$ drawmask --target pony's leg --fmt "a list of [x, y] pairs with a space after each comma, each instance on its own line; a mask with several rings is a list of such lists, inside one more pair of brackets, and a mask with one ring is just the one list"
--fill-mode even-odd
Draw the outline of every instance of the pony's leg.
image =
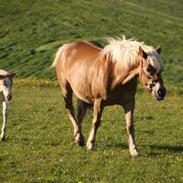
[[135, 104], [135, 100], [132, 101], [123, 105], [124, 110], [125, 110], [126, 126], [127, 131], [128, 135], [129, 150], [131, 155], [133, 156], [137, 156], [138, 154], [138, 153], [135, 142], [135, 131], [134, 126], [133, 115]]
[[72, 101], [73, 92], [69, 84], [66, 85], [68, 86], [64, 89], [62, 88], [63, 93], [64, 97], [65, 105], [66, 112], [69, 118], [73, 125], [74, 129], [74, 133], [75, 143], [79, 144], [80, 146], [81, 133], [80, 128], [76, 120], [74, 113], [74, 109]]
[[103, 109], [103, 106], [101, 104], [101, 99], [97, 99], [94, 101], [93, 112], [93, 116], [92, 127], [88, 138], [87, 145], [87, 149], [90, 150], [94, 150], [95, 148], [95, 139], [97, 130], [100, 124], [100, 120]]
[[6, 102], [4, 102], [2, 103], [3, 109], [3, 123], [1, 136], [0, 136], [2, 141], [5, 140], [6, 136], [7, 121], [8, 111], [8, 107]]
[[80, 143], [78, 143], [82, 146], [84, 146], [84, 138], [82, 132], [82, 122], [86, 113], [86, 112], [88, 105], [89, 104], [87, 104], [83, 101], [79, 99], [77, 101], [77, 120], [80, 130], [81, 135], [80, 139]]

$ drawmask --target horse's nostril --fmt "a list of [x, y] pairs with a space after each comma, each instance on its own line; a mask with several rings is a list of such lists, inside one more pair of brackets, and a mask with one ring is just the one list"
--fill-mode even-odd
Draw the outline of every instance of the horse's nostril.
[[161, 88], [158, 90], [158, 94], [160, 97], [164, 97], [166, 94], [166, 89], [165, 88]]
[[8, 94], [7, 99], [9, 102], [12, 98], [12, 96], [10, 95], [9, 96]]

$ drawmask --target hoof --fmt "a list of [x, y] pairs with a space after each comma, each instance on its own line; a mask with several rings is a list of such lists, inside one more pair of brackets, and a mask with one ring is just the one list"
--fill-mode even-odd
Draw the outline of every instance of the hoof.
[[78, 145], [83, 147], [85, 145], [84, 140], [84, 139], [81, 139], [78, 144], [80, 144]]
[[5, 136], [2, 136], [0, 139], [1, 141], [5, 141]]
[[136, 149], [132, 151], [130, 151], [131, 156], [135, 157], [139, 155], [138, 151]]
[[93, 151], [97, 150], [96, 149], [95, 145], [90, 142], [88, 142], [87, 145], [87, 150]]
[[75, 138], [75, 143], [79, 145], [80, 146], [84, 146], [84, 136], [82, 134], [79, 138]]
[[84, 143], [84, 139], [79, 140], [79, 141], [75, 139], [75, 144], [78, 144], [80, 146], [84, 146], [85, 144]]

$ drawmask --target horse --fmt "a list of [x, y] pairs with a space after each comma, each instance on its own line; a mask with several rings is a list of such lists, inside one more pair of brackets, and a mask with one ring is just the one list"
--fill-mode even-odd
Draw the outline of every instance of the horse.
[[[87, 150], [95, 150], [95, 142], [97, 130], [99, 127], [103, 110], [105, 106], [114, 105], [120, 105], [124, 109], [126, 121], [126, 126], [128, 137], [129, 151], [132, 156], [137, 156], [139, 153], [136, 146], [135, 137], [135, 132], [133, 116], [135, 105], [135, 96], [137, 89], [138, 80], [158, 101], [163, 100], [166, 94], [166, 89], [161, 75], [163, 67], [163, 61], [160, 55], [161, 47], [154, 48], [145, 44], [144, 42], [140, 42], [133, 38], [128, 40], [124, 37], [115, 39], [113, 38], [109, 39], [108, 44], [103, 48], [98, 42], [92, 41], [77, 41], [65, 44], [58, 49], [52, 66], [55, 67], [57, 77], [64, 99], [66, 112], [74, 128], [74, 136], [75, 142], [81, 146], [84, 146], [84, 138], [82, 132], [82, 122], [88, 108], [92, 105], [93, 111], [93, 116], [92, 125], [87, 142]], [[74, 109], [72, 101], [73, 92], [78, 99], [77, 116], [74, 113]]]
[[3, 142], [4, 141], [6, 137], [7, 120], [8, 114], [8, 103], [12, 98], [12, 81], [13, 77], [17, 74], [15, 73], [10, 73], [4, 70], [0, 69], [0, 101], [2, 102], [3, 112], [3, 121], [2, 130], [0, 138]]

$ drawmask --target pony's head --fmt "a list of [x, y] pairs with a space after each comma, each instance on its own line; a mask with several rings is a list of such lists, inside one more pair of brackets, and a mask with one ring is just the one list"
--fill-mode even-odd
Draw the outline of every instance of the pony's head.
[[2, 92], [4, 96], [5, 100], [6, 101], [10, 101], [12, 98], [12, 89], [11, 91], [12, 87], [12, 81], [13, 77], [17, 74], [15, 73], [9, 73], [3, 70], [0, 70], [0, 92]]
[[139, 50], [138, 56], [139, 62], [139, 79], [143, 86], [148, 89], [157, 100], [163, 100], [166, 94], [166, 89], [163, 83], [163, 80], [161, 76], [162, 68], [162, 63], [160, 55], [161, 49], [159, 45], [156, 49], [154, 49], [148, 50], [148, 48], [144, 46], [145, 47], [141, 47], [140, 45]]
[[[133, 38], [131, 39], [126, 39], [124, 35], [123, 38], [118, 38], [116, 39], [112, 38], [108, 39], [109, 43], [103, 50], [102, 52], [105, 57], [110, 58], [113, 62], [122, 63], [121, 66], [125, 66], [126, 70], [130, 70], [129, 71], [133, 70], [135, 75], [139, 75], [140, 82], [159, 100], [161, 100], [165, 97], [166, 93], [166, 90], [163, 84], [163, 81], [161, 76], [162, 68], [162, 60], [160, 55], [161, 49], [160, 47], [159, 47], [155, 49], [152, 47], [147, 45], [142, 42], [139, 42]], [[128, 81], [130, 77], [123, 83], [123, 84]]]

